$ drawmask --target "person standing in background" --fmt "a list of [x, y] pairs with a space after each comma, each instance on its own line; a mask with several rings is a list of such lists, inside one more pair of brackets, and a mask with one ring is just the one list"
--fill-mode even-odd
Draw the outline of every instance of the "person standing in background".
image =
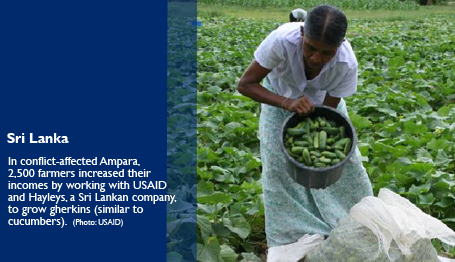
[[299, 8], [292, 10], [289, 15], [289, 21], [292, 22], [304, 22], [307, 16], [307, 11], [304, 10], [300, 8]]

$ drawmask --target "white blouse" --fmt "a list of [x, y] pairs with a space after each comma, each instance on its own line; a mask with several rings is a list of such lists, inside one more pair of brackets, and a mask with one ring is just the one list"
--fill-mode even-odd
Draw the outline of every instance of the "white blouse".
[[275, 30], [266, 37], [259, 46], [254, 53], [255, 60], [263, 67], [272, 71], [268, 75], [265, 80], [279, 95], [292, 98], [297, 98], [303, 95], [307, 96], [314, 104], [322, 104], [327, 91], [331, 96], [340, 98], [349, 96], [355, 93], [357, 89], [357, 68], [358, 64], [354, 53], [351, 46], [347, 40], [342, 43], [336, 54], [322, 69], [319, 75], [311, 80], [306, 79], [303, 57], [303, 49], [300, 28], [304, 23], [296, 22], [284, 24]]

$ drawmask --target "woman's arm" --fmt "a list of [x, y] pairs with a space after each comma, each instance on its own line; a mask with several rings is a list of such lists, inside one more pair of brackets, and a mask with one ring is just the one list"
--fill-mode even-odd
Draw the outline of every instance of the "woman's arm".
[[264, 68], [256, 61], [254, 59], [250, 65], [244, 73], [239, 82], [238, 87], [239, 92], [244, 95], [258, 102], [268, 104], [276, 107], [280, 107], [286, 110], [304, 115], [310, 112], [314, 111], [314, 106], [311, 102], [307, 97], [301, 97], [297, 99], [293, 99], [284, 97], [273, 93], [269, 91], [260, 84], [263, 79], [271, 72], [271, 70]]
[[238, 84], [238, 91], [242, 94], [256, 101], [261, 103], [265, 103], [273, 106], [280, 107], [283, 102], [286, 98], [275, 94], [269, 91], [260, 84], [260, 83], [268, 74], [271, 70], [265, 68], [259, 65], [260, 64], [256, 61], [254, 59], [250, 65], [244, 73], [240, 80]]

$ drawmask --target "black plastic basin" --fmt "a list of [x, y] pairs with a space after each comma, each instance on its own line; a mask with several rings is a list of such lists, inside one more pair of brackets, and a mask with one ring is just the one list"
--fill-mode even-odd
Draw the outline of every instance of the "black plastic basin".
[[[340, 112], [328, 106], [317, 105], [314, 112], [308, 116], [300, 116], [296, 113], [289, 116], [284, 122], [281, 129], [281, 137], [280, 141], [282, 150], [286, 156], [287, 164], [286, 164], [288, 172], [297, 183], [308, 188], [322, 189], [335, 183], [341, 177], [344, 166], [354, 153], [357, 145], [357, 135], [354, 127], [348, 118], [346, 117]], [[313, 119], [319, 116], [324, 117], [328, 120], [335, 121], [340, 126], [345, 126], [345, 136], [351, 138], [352, 143], [350, 151], [342, 161], [332, 166], [320, 168], [306, 166], [295, 159], [287, 152], [284, 144], [285, 132], [288, 127], [293, 127], [308, 117]]]

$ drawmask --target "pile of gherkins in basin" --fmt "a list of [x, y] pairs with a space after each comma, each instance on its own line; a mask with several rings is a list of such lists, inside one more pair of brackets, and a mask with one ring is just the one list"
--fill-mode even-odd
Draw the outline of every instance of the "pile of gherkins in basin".
[[338, 126], [336, 122], [331, 120], [327, 120], [325, 117], [319, 116], [314, 118], [307, 117], [301, 122], [294, 127], [290, 127], [285, 130], [284, 144], [289, 154], [296, 160], [306, 166], [320, 168], [328, 167], [336, 164], [346, 158], [351, 149], [351, 139], [345, 135], [345, 126]]

